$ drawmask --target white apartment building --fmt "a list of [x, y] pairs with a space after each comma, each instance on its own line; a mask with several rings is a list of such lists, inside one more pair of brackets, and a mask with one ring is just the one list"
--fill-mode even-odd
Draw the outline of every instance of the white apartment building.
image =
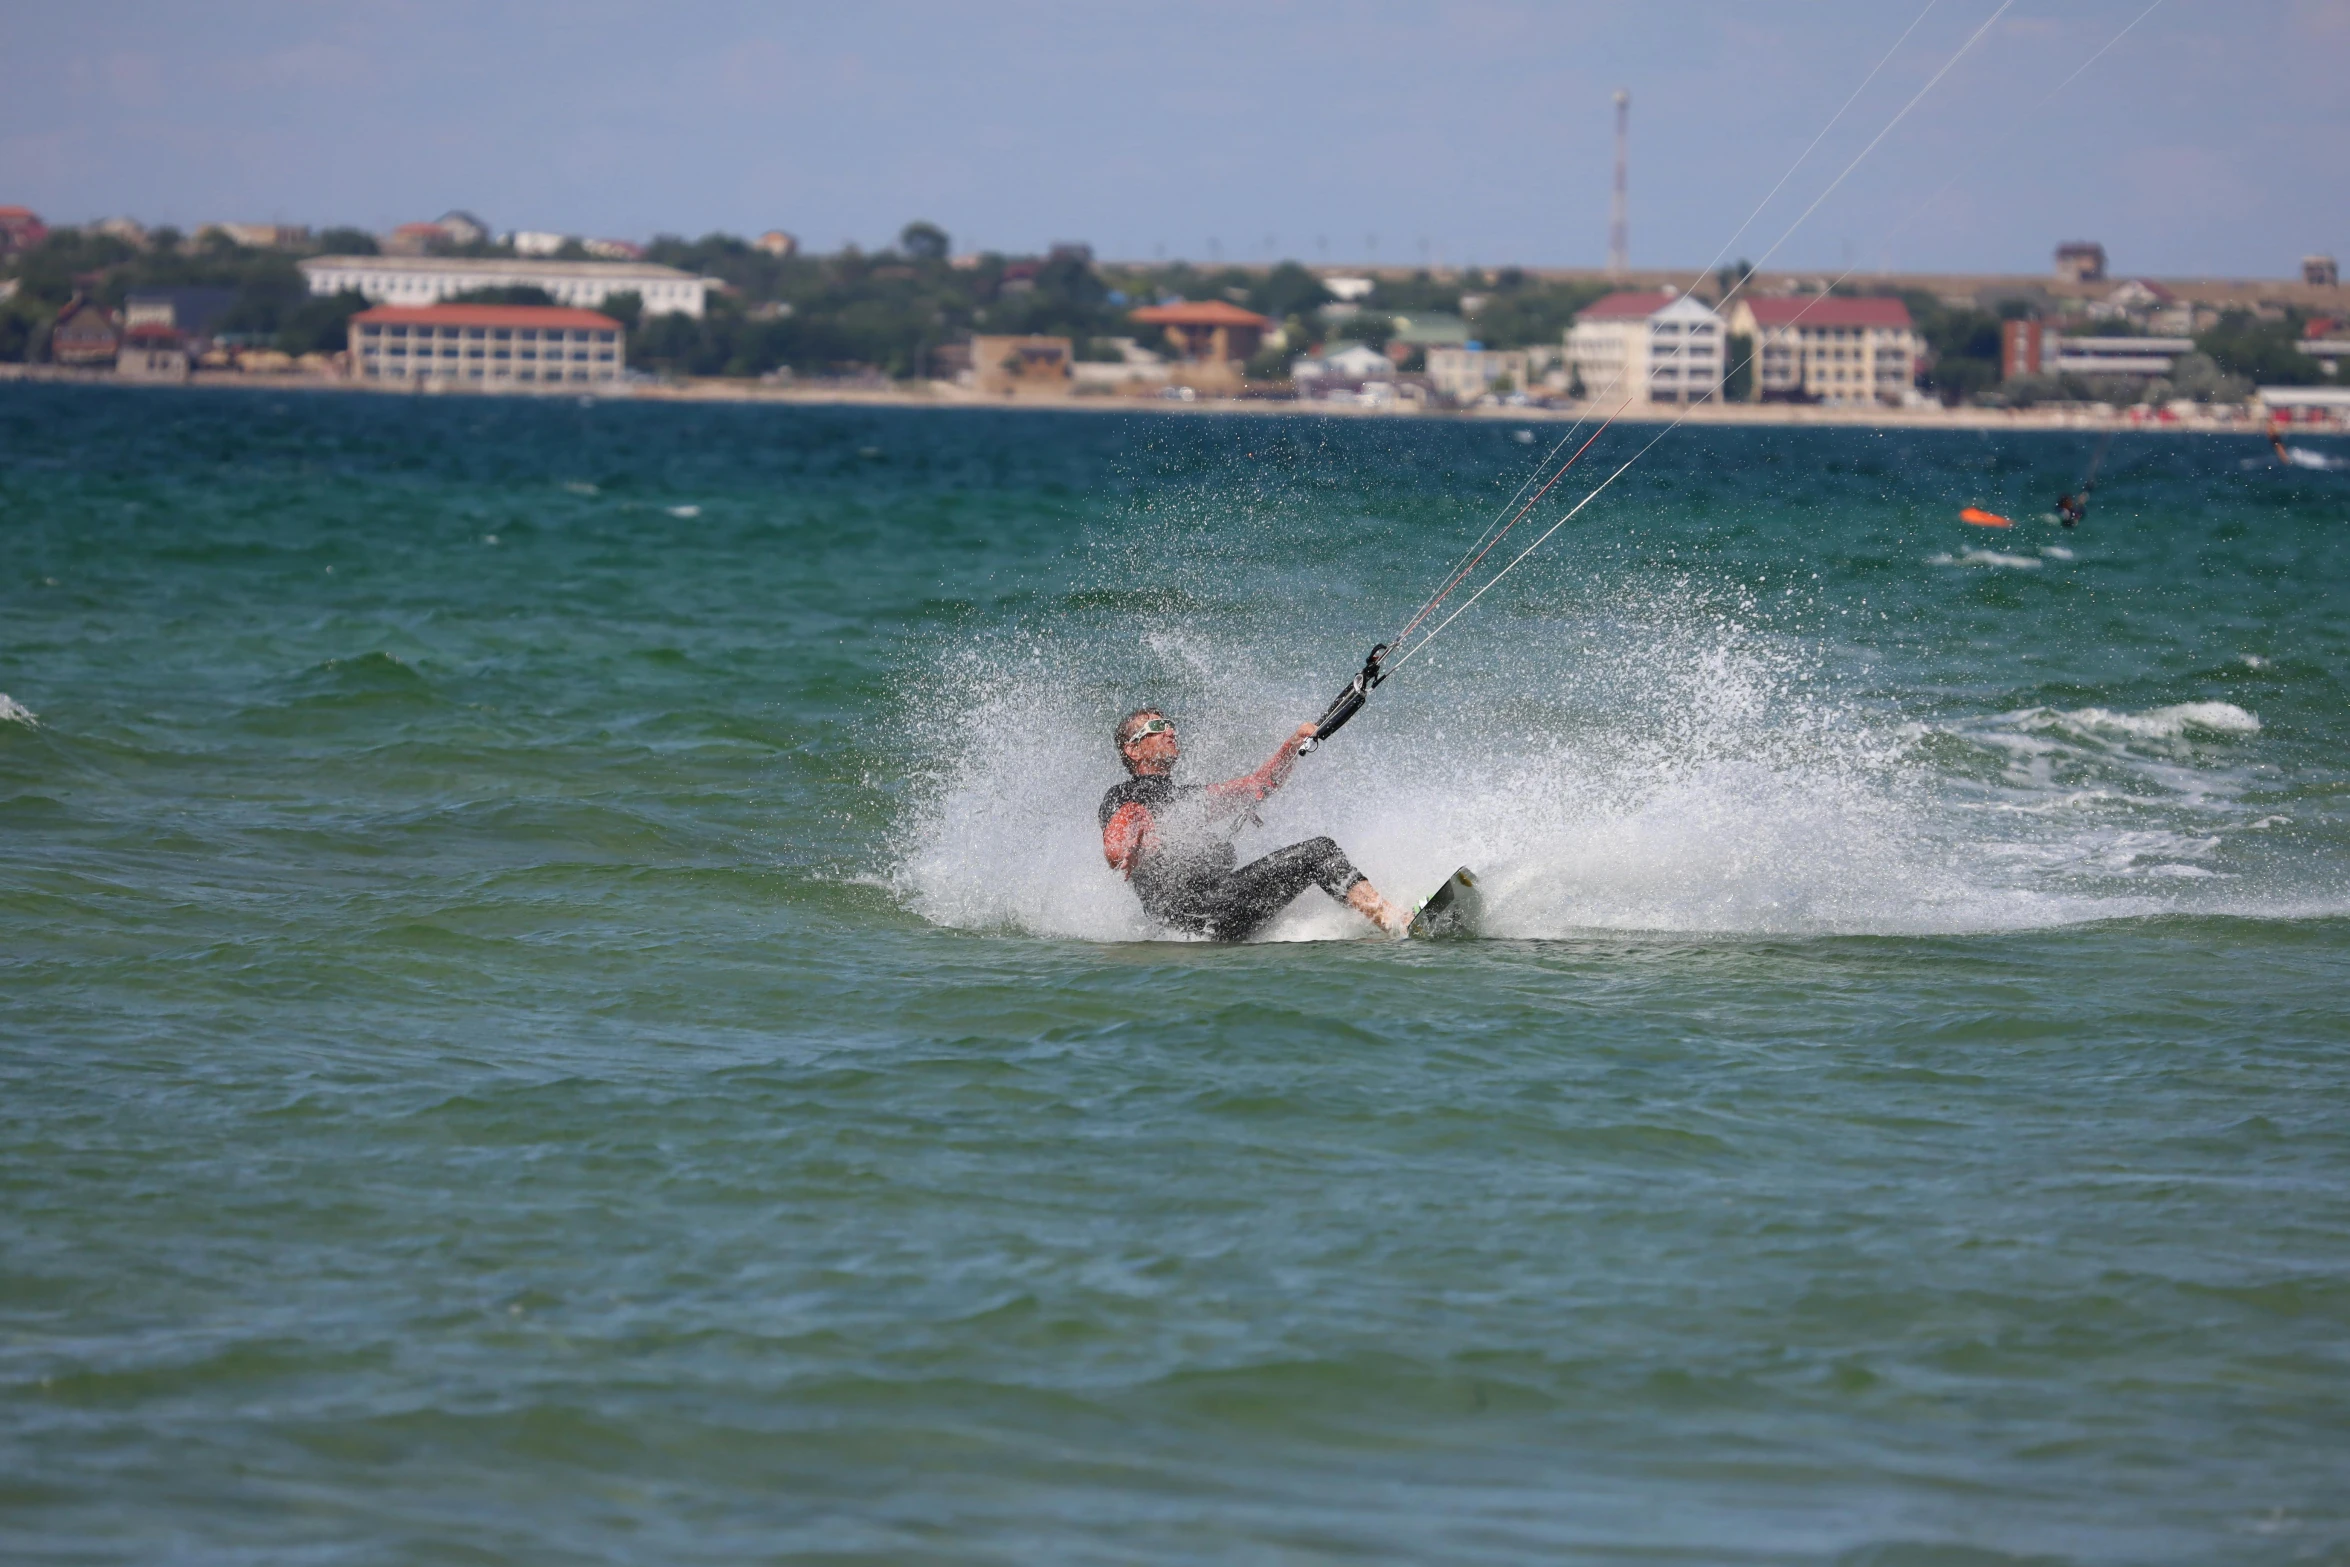
[[356, 291], [375, 303], [408, 306], [434, 305], [464, 292], [487, 288], [538, 287], [562, 305], [592, 310], [612, 295], [632, 292], [641, 296], [645, 315], [677, 313], [699, 318], [705, 313], [707, 294], [721, 282], [654, 263], [414, 256], [321, 256], [298, 263], [314, 296]]
[[419, 307], [377, 306], [351, 316], [348, 343], [351, 374], [358, 382], [475, 390], [510, 390], [615, 382], [625, 369], [625, 339], [618, 320], [578, 308], [458, 304]]
[[1923, 345], [1905, 306], [1895, 298], [1816, 295], [1803, 297], [1739, 299], [1731, 306], [1730, 329], [1751, 339], [1755, 356], [1754, 393], [1755, 400], [1903, 404], [1912, 390]]
[[1720, 393], [1724, 366], [1724, 322], [1713, 310], [1691, 297], [1667, 291], [1652, 293], [1625, 292], [1608, 295], [1580, 312], [1565, 336], [1565, 352], [1588, 397], [1596, 399], [1630, 398], [1634, 402], [1687, 404]]

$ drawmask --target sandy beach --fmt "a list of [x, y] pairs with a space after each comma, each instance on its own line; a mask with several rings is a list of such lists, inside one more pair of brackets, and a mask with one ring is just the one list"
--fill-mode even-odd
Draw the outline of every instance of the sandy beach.
[[397, 393], [344, 378], [296, 373], [199, 372], [185, 382], [157, 383], [42, 365], [0, 364], [0, 380], [119, 386], [135, 389], [186, 387], [280, 393], [358, 392], [417, 397], [592, 397], [598, 400], [924, 408], [1022, 408], [1079, 412], [1289, 415], [1344, 418], [1468, 419], [1519, 423], [1570, 422], [1614, 414], [1618, 422], [1850, 428], [1986, 430], [2067, 430], [2147, 427], [2234, 434], [2262, 426], [2262, 416], [2252, 409], [2216, 405], [2188, 414], [2131, 415], [2129, 409], [2065, 406], [2012, 410], [1969, 407], [1765, 403], [1637, 404], [1617, 409], [1599, 401], [1551, 406], [1437, 408], [1402, 401], [1379, 405], [1269, 397], [1175, 399], [1110, 395], [987, 397], [943, 380], [878, 388], [831, 385], [774, 385], [718, 377], [624, 383], [587, 392], [473, 391], [449, 387]]

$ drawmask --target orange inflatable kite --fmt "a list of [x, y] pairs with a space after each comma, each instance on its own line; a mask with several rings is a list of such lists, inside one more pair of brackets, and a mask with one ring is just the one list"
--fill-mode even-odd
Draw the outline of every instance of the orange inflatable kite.
[[1977, 508], [1968, 507], [1961, 510], [1960, 520], [1968, 524], [1985, 527], [2007, 528], [2013, 525], [2009, 519]]

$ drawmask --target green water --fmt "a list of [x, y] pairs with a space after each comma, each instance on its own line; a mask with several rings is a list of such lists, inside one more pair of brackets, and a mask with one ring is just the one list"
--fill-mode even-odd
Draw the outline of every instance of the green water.
[[[2077, 533], [2038, 519], [2091, 453], [2087, 437], [1682, 431], [1458, 623], [1271, 802], [1247, 849], [1327, 831], [1399, 897], [1468, 861], [1487, 873], [1494, 940], [1392, 946], [1311, 891], [1263, 942], [1233, 949], [1155, 939], [1093, 841], [1113, 718], [1146, 698], [1179, 714], [1197, 777], [1253, 766], [1403, 615], [1556, 433], [1509, 424], [604, 405], [0, 387], [0, 1502], [0, 1555], [13, 1562], [1836, 1562], [1874, 1566], [2350, 1561], [2350, 619], [2350, 473], [2276, 467], [2257, 439], [2124, 436]], [[2000, 536], [1956, 524], [1968, 503], [2020, 518]]]

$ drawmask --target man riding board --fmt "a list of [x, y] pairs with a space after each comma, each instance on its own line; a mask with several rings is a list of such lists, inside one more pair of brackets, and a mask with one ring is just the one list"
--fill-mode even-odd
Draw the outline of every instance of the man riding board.
[[1181, 754], [1175, 724], [1157, 709], [1145, 707], [1128, 714], [1116, 727], [1115, 740], [1129, 779], [1109, 790], [1100, 805], [1103, 850], [1110, 867], [1129, 879], [1149, 914], [1171, 927], [1225, 941], [1241, 940], [1261, 929], [1308, 885], [1317, 885], [1392, 936], [1405, 933], [1411, 913], [1381, 896], [1328, 836], [1308, 839], [1238, 867], [1231, 836], [1259, 803], [1284, 783], [1297, 759], [1299, 745], [1315, 735], [1316, 724], [1302, 724], [1258, 771], [1214, 785], [1176, 784], [1170, 775]]

